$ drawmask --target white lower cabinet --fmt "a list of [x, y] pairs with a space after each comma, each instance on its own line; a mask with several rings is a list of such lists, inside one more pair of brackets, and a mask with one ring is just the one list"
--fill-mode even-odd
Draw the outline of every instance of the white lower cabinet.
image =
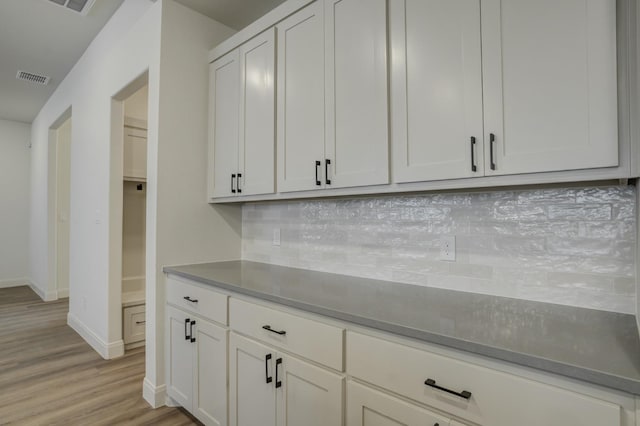
[[353, 332], [347, 332], [347, 373], [351, 376], [463, 419], [486, 426], [620, 426], [624, 424], [621, 415], [621, 405], [566, 389], [422, 350]]
[[231, 426], [466, 426], [639, 426], [636, 402], [633, 396], [544, 373], [460, 354], [426, 344], [422, 345], [384, 333], [356, 330], [350, 325], [268, 303], [230, 296], [169, 276], [166, 319], [167, 395], [207, 425]]
[[168, 355], [167, 376], [167, 394], [206, 425], [225, 426], [227, 421], [227, 330], [186, 312], [167, 306], [167, 351]]
[[347, 426], [395, 426], [399, 425], [414, 426], [450, 426], [450, 420], [419, 407], [355, 382], [349, 381], [347, 388]]
[[324, 369], [298, 359], [292, 356], [280, 353], [269, 347], [231, 332], [230, 339], [230, 384], [229, 388], [230, 416], [230, 426], [342, 426], [343, 377]]

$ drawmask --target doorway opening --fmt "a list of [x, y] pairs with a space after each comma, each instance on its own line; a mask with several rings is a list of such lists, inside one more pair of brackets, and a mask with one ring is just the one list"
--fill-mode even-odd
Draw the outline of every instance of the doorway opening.
[[145, 298], [146, 228], [146, 212], [147, 194], [146, 190], [147, 172], [147, 126], [148, 104], [148, 86], [146, 85], [124, 100], [123, 153], [122, 247], [122, 280], [123, 338], [126, 350], [145, 345], [145, 312]]
[[145, 345], [146, 329], [146, 263], [147, 253], [146, 242], [148, 233], [146, 215], [148, 210], [147, 181], [148, 72], [144, 72], [113, 96], [111, 103], [111, 132], [109, 218], [109, 331], [109, 340], [115, 348], [110, 357], [120, 356], [127, 350]]
[[48, 177], [49, 186], [48, 190], [49, 230], [50, 235], [49, 242], [50, 261], [48, 293], [52, 295], [51, 299], [65, 298], [69, 297], [70, 277], [70, 213], [71, 191], [71, 155], [72, 133], [72, 112], [70, 107], [56, 120], [49, 130], [49, 155], [48, 162], [49, 166]]

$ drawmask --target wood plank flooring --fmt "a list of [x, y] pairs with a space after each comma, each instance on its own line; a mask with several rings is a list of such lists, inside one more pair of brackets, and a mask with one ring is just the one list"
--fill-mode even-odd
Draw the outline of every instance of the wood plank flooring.
[[142, 399], [142, 383], [144, 375], [144, 347], [130, 351], [120, 358], [106, 362], [66, 324], [68, 305], [67, 299], [45, 303], [27, 286], [0, 290], [0, 424], [27, 425], [200, 425], [185, 410], [165, 407], [154, 410]]

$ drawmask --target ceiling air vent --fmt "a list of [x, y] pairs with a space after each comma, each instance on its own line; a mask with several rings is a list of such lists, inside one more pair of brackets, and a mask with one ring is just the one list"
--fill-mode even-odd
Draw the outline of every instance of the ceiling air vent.
[[46, 85], [50, 82], [50, 77], [35, 74], [27, 72], [22, 71], [18, 71], [16, 77], [17, 79], [26, 81], [42, 85]]
[[83, 15], [87, 15], [89, 11], [93, 5], [96, 0], [48, 0], [48, 1]]

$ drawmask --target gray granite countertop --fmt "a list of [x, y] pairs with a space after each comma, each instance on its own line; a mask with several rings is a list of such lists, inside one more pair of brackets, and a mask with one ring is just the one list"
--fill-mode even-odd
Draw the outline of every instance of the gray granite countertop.
[[631, 315], [500, 297], [438, 289], [272, 265], [247, 261], [230, 261], [163, 268], [165, 272], [231, 291], [357, 324], [510, 362], [582, 380], [640, 396], [640, 339], [635, 317]]

